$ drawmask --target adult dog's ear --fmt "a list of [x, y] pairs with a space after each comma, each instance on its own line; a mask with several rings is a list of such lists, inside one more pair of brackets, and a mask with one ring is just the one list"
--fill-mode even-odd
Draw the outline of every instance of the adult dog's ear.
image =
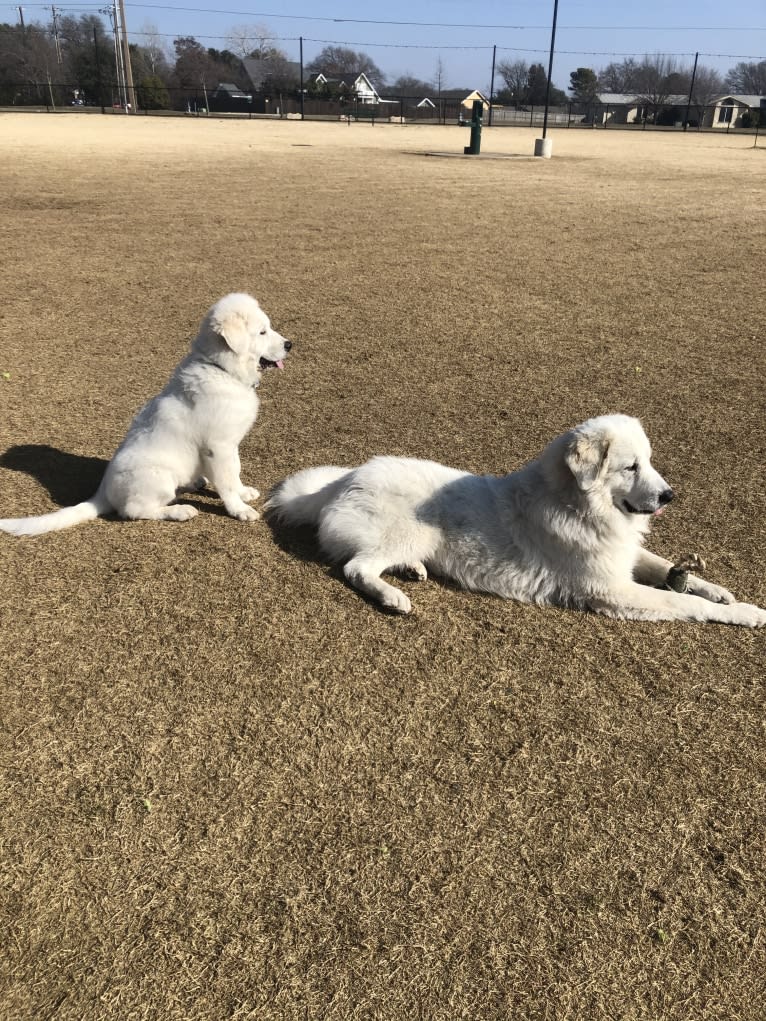
[[605, 468], [609, 449], [609, 438], [600, 432], [588, 431], [575, 431], [565, 449], [565, 463], [572, 473], [580, 489], [586, 492], [592, 488]]

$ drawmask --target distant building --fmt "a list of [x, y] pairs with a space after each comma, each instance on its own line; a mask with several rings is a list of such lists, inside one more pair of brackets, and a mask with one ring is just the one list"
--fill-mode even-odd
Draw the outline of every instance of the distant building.
[[346, 94], [349, 99], [354, 99], [363, 104], [376, 104], [380, 102], [380, 97], [377, 91], [364, 72], [353, 72], [335, 75], [326, 75], [321, 72], [312, 74], [311, 81], [316, 88], [331, 87], [342, 94]]
[[252, 95], [243, 91], [233, 83], [219, 83], [209, 97], [210, 109], [219, 112], [250, 112], [252, 105]]

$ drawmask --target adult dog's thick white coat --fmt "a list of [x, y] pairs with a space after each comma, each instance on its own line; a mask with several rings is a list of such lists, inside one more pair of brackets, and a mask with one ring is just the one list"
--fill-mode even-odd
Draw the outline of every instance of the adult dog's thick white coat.
[[222, 298], [208, 311], [188, 355], [180, 362], [164, 389], [137, 413], [122, 443], [108, 465], [97, 493], [88, 501], [44, 515], [17, 519], [0, 519], [0, 529], [18, 536], [35, 535], [66, 528], [113, 511], [126, 519], [163, 519], [185, 521], [199, 513], [192, 505], [174, 502], [178, 489], [197, 488], [208, 481], [219, 494], [229, 515], [242, 520], [255, 520], [260, 514], [247, 504], [258, 497], [258, 490], [241, 484], [238, 446], [255, 421], [259, 406], [255, 390], [266, 366], [280, 366], [292, 344], [275, 331], [254, 297], [235, 292]]
[[650, 463], [650, 444], [638, 420], [622, 415], [607, 415], [590, 420], [554, 440], [533, 463], [503, 477], [479, 477], [432, 462], [380, 456], [353, 470], [328, 466], [299, 472], [275, 487], [264, 508], [270, 516], [289, 525], [316, 524], [322, 552], [342, 564], [349, 583], [385, 607], [405, 614], [412, 608], [408, 596], [379, 577], [384, 571], [399, 572], [424, 580], [428, 570], [468, 588], [522, 601], [587, 609], [622, 619], [715, 621], [754, 627], [766, 625], [766, 610], [736, 601], [727, 590], [691, 575], [686, 595], [660, 589], [672, 563], [641, 548], [652, 516], [661, 512], [674, 494]]

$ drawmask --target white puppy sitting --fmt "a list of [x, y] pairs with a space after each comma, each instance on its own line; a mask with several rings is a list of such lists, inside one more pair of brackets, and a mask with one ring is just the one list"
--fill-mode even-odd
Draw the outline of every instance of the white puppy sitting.
[[255, 298], [243, 293], [232, 293], [219, 300], [207, 313], [188, 354], [177, 367], [164, 389], [141, 409], [131, 423], [126, 436], [110, 462], [95, 496], [79, 504], [40, 516], [16, 519], [0, 519], [0, 529], [18, 536], [33, 535], [63, 529], [113, 511], [125, 519], [159, 519], [185, 521], [199, 513], [192, 505], [173, 502], [179, 489], [198, 488], [208, 481], [220, 496], [229, 515], [240, 520], [256, 520], [260, 514], [247, 503], [260, 496], [257, 490], [241, 484], [238, 446], [255, 421], [260, 403], [255, 392], [264, 369], [273, 365], [281, 369], [291, 343], [274, 330]]

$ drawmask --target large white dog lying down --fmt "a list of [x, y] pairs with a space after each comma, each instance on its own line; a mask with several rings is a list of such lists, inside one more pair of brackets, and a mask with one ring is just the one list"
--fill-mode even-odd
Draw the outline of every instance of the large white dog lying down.
[[173, 502], [179, 489], [200, 487], [208, 481], [220, 496], [229, 515], [242, 520], [256, 520], [260, 514], [247, 503], [260, 496], [257, 490], [241, 484], [238, 446], [256, 419], [259, 403], [255, 391], [265, 367], [281, 366], [292, 344], [271, 328], [270, 321], [254, 297], [236, 292], [220, 299], [207, 313], [187, 357], [177, 366], [165, 388], [139, 411], [109, 464], [96, 494], [85, 502], [44, 515], [17, 519], [0, 519], [0, 529], [15, 535], [35, 535], [65, 528], [113, 511], [125, 518], [185, 521], [199, 513], [192, 505]]
[[534, 462], [504, 477], [480, 477], [427, 461], [380, 456], [353, 470], [330, 466], [303, 470], [274, 488], [264, 508], [270, 517], [289, 525], [316, 524], [322, 552], [342, 564], [349, 583], [385, 607], [406, 614], [412, 609], [408, 596], [379, 577], [384, 571], [399, 572], [424, 580], [430, 570], [465, 587], [522, 601], [589, 609], [615, 618], [711, 621], [754, 627], [766, 625], [766, 610], [736, 601], [727, 590], [690, 575], [686, 594], [661, 590], [671, 563], [641, 548], [652, 516], [661, 513], [674, 494], [650, 463], [650, 444], [638, 420], [620, 414], [590, 420], [554, 440]]

